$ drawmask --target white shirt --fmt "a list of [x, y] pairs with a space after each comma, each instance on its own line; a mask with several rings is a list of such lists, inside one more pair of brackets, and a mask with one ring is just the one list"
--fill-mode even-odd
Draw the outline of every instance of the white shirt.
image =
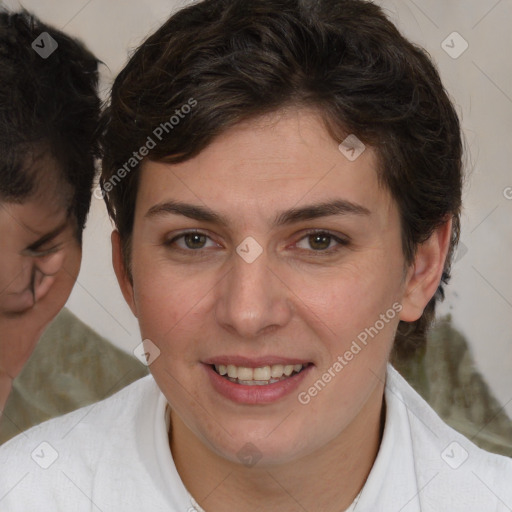
[[[148, 375], [105, 400], [44, 423], [25, 432], [0, 447], [0, 512], [76, 511], [192, 512], [201, 510], [188, 493], [175, 467], [169, 447], [167, 402], [152, 377]], [[385, 392], [386, 420], [382, 442], [376, 460], [365, 485], [349, 511], [359, 512], [510, 512], [512, 508], [512, 459], [483, 451], [445, 424], [428, 405], [393, 368], [389, 365]]]

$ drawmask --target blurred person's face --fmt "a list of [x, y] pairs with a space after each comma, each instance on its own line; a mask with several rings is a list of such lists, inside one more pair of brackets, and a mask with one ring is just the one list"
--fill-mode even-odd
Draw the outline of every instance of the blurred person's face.
[[[70, 196], [69, 190], [66, 186], [53, 183], [46, 188], [43, 183], [30, 198], [20, 203], [0, 202], [0, 327], [2, 331], [2, 365], [9, 367], [8, 371], [15, 373], [13, 366], [16, 359], [21, 362], [31, 351], [41, 333], [62, 308], [68, 299], [79, 271], [81, 259], [81, 247], [76, 237], [76, 222], [68, 212]], [[7, 348], [8, 342], [7, 333], [24, 335], [22, 346], [14, 346]], [[13, 360], [9, 364], [4, 361], [6, 357]]]
[[[139, 321], [142, 337], [158, 347], [159, 354], [146, 342], [151, 371], [172, 408], [173, 439], [182, 446], [201, 445], [219, 456], [239, 464], [243, 447], [252, 442], [264, 459], [258, 464], [280, 464], [324, 450], [340, 436], [355, 436], [363, 444], [367, 433], [375, 434], [381, 411], [386, 365], [399, 320], [416, 321], [438, 284], [449, 231], [442, 230], [418, 250], [414, 266], [407, 267], [403, 257], [399, 212], [389, 192], [378, 184], [376, 153], [369, 147], [354, 161], [349, 161], [327, 133], [321, 120], [309, 111], [297, 111], [268, 123], [268, 118], [246, 123], [227, 131], [193, 159], [176, 165], [146, 161], [142, 167], [136, 205], [131, 257], [132, 282], [122, 268], [121, 245], [117, 232], [113, 236], [115, 266], [126, 298]], [[377, 325], [377, 332], [349, 359], [345, 356], [360, 333]], [[308, 391], [327, 374], [332, 375], [318, 393]], [[340, 370], [335, 364], [341, 356], [345, 362]]]

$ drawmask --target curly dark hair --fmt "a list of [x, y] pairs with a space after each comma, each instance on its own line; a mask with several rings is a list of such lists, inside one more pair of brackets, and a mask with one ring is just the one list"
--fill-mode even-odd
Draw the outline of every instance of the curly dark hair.
[[377, 5], [362, 0], [205, 0], [178, 11], [140, 46], [114, 82], [109, 107], [104, 111], [102, 143], [104, 155], [101, 183], [108, 210], [121, 236], [128, 271], [140, 162], [127, 172], [126, 164], [133, 152], [144, 145], [157, 126], [166, 121], [192, 98], [198, 103], [145, 157], [151, 160], [178, 163], [194, 157], [226, 130], [243, 121], [288, 107], [312, 107], [319, 112], [329, 133], [339, 143], [351, 132], [376, 150], [379, 162], [379, 181], [390, 190], [400, 212], [403, 250], [407, 263], [412, 263], [417, 246], [427, 240], [434, 230], [452, 218], [453, 223], [451, 247], [439, 288], [419, 319], [412, 323], [400, 322], [394, 348], [403, 356], [411, 355], [423, 346], [427, 329], [434, 316], [436, 301], [443, 298], [443, 284], [449, 281], [451, 256], [459, 238], [461, 201], [463, 144], [458, 117], [432, 61], [424, 50], [405, 39]]
[[[69, 213], [75, 216], [77, 223], [77, 236], [80, 240], [90, 206], [92, 186], [95, 174], [95, 160], [99, 157], [98, 132], [100, 101], [97, 94], [98, 78], [98, 61], [80, 42], [45, 24], [26, 11], [13, 13], [1, 9], [0, 14], [0, 201], [21, 203], [31, 197], [45, 178], [38, 175], [39, 169], [34, 163], [48, 154], [56, 164], [60, 179], [69, 186], [62, 191], [71, 189], [73, 194]], [[47, 32], [58, 44], [58, 48], [45, 60], [32, 48], [32, 44], [43, 32]]]

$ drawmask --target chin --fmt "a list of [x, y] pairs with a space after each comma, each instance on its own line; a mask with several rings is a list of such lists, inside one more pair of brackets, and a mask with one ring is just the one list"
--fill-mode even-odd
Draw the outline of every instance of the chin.
[[303, 429], [297, 429], [283, 428], [279, 433], [276, 421], [265, 425], [264, 434], [259, 434], [253, 429], [239, 427], [235, 433], [232, 426], [229, 431], [230, 435], [223, 431], [221, 439], [207, 439], [207, 443], [214, 452], [233, 463], [251, 467], [257, 465], [259, 467], [276, 466], [292, 462], [306, 455], [311, 446], [305, 446], [305, 440]]

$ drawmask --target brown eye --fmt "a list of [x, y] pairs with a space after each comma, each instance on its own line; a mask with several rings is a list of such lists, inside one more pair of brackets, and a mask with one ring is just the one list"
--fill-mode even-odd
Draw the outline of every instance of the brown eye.
[[329, 232], [323, 231], [314, 231], [307, 234], [296, 243], [296, 247], [302, 250], [306, 250], [312, 253], [324, 254], [326, 255], [334, 253], [339, 250], [344, 246], [348, 246], [349, 242], [347, 239], [341, 238]]
[[325, 234], [313, 234], [308, 236], [308, 240], [310, 247], [314, 250], [323, 250], [328, 249], [331, 243], [332, 239], [331, 235]]
[[188, 233], [183, 236], [183, 239], [187, 248], [192, 249], [202, 249], [205, 245], [207, 241], [207, 237], [205, 235], [198, 233]]
[[207, 234], [195, 231], [185, 232], [164, 243], [164, 245], [170, 250], [177, 250], [192, 252], [210, 249], [220, 246], [213, 241]]

